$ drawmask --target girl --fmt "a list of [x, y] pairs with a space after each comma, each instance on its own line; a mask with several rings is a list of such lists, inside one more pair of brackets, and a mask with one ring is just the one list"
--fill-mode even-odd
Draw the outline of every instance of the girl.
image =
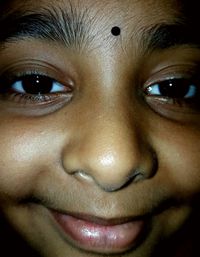
[[2, 256], [11, 256], [11, 252], [18, 256], [65, 257], [93, 257], [97, 256], [152, 257], [160, 256], [173, 257], [184, 257], [198, 256], [200, 172], [200, 57], [197, 8], [192, 1], [166, 0], [114, 0], [110, 1], [78, 0], [9, 0], [0, 2], [0, 172], [1, 250], [6, 252]]

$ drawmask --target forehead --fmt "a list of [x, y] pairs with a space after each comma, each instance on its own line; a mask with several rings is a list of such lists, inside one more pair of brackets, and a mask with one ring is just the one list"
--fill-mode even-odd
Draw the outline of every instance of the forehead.
[[60, 8], [63, 10], [70, 10], [78, 12], [87, 12], [89, 18], [97, 18], [99, 22], [104, 21], [108, 22], [113, 21], [120, 23], [129, 24], [132, 22], [138, 25], [148, 23], [164, 22], [174, 18], [180, 13], [181, 7], [180, 1], [174, 0], [114, 0], [110, 1], [106, 0], [97, 1], [91, 0], [37, 0], [33, 1], [29, 0], [12, 0], [10, 1], [2, 1], [3, 5], [8, 6], [7, 11], [18, 10], [25, 11], [32, 10], [39, 11], [40, 9], [51, 8]]

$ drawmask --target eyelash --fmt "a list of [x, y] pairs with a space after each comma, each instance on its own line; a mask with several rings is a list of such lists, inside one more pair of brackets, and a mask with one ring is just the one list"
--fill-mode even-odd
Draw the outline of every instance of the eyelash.
[[[52, 78], [48, 75], [36, 72], [37, 71], [30, 71], [22, 73], [13, 76], [12, 74], [6, 75], [0, 77], [0, 93], [3, 98], [10, 99], [17, 102], [24, 103], [29, 104], [27, 103], [35, 104], [40, 103], [44, 103], [44, 102], [48, 103], [56, 99], [60, 96], [64, 94], [70, 95], [72, 93], [72, 89], [69, 85], [65, 85]], [[27, 93], [28, 86], [31, 92]], [[56, 92], [50, 92], [54, 90]], [[44, 85], [43, 87], [40, 85]], [[56, 89], [52, 90], [56, 87]]]

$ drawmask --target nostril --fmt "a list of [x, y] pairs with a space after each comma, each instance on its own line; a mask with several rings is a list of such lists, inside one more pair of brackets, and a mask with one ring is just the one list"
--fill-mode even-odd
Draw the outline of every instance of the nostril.
[[98, 183], [98, 184], [104, 191], [109, 192], [115, 192], [122, 189], [126, 187], [130, 184], [132, 183], [136, 183], [145, 179], [145, 175], [141, 172], [137, 170], [138, 171], [133, 171], [131, 175], [124, 180], [123, 183], [118, 184], [110, 186], [103, 185]]
[[91, 175], [88, 175], [90, 174], [82, 170], [78, 170], [71, 173], [71, 175], [72, 175], [78, 179], [84, 181], [90, 182], [94, 180], [93, 179]]
[[135, 183], [140, 181], [144, 179], [145, 177], [144, 173], [140, 171], [135, 171], [131, 177], [130, 177], [129, 181], [130, 181]]
[[138, 182], [144, 179], [145, 177], [145, 175], [140, 171], [136, 170], [131, 172], [131, 175], [127, 177], [122, 181], [120, 183], [109, 185], [100, 181], [94, 177], [91, 176], [89, 172], [82, 170], [76, 170], [70, 173], [70, 174], [74, 176], [76, 178], [81, 181], [90, 182], [95, 182], [96, 185], [102, 189], [107, 192], [112, 192], [117, 191], [130, 184]]

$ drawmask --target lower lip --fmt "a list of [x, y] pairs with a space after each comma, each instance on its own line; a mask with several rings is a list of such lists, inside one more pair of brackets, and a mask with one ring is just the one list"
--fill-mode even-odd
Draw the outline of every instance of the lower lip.
[[128, 250], [136, 245], [139, 239], [143, 233], [145, 226], [145, 222], [141, 220], [129, 222], [121, 224], [113, 225], [102, 225], [95, 222], [91, 222], [86, 220], [77, 218], [69, 215], [65, 215], [57, 212], [52, 212], [54, 217], [58, 223], [64, 231], [68, 237], [70, 241], [71, 241], [80, 248], [90, 251], [96, 252], [107, 253], [119, 253]]

